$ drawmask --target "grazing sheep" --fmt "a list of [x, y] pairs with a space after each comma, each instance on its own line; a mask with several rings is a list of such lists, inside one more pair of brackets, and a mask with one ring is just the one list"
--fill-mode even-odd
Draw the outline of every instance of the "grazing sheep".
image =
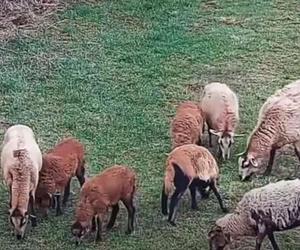
[[36, 202], [39, 207], [43, 209], [43, 213], [46, 217], [48, 209], [51, 205], [53, 196], [54, 197], [56, 208], [56, 215], [62, 214], [60, 202], [61, 193], [64, 193], [63, 201], [63, 205], [65, 205], [68, 199], [70, 192], [70, 185], [72, 177], [76, 176], [78, 179], [81, 186], [85, 183], [85, 171], [84, 146], [77, 140], [72, 138], [68, 138], [63, 140], [47, 153], [43, 155], [43, 164], [39, 176], [39, 182], [36, 194]]
[[294, 144], [296, 155], [300, 161], [300, 83], [300, 79], [275, 92], [275, 94], [268, 98], [260, 110], [257, 125], [248, 139], [247, 148], [245, 153], [242, 153], [242, 157], [239, 158], [239, 171], [241, 179], [245, 180], [249, 179], [252, 174], [261, 174], [263, 169], [262, 168], [263, 161], [269, 158], [267, 167], [265, 173], [266, 175], [271, 173], [272, 168], [274, 161], [276, 150], [287, 144]]
[[281, 181], [269, 184], [263, 187], [254, 189], [246, 193], [238, 204], [234, 212], [223, 217], [218, 220], [213, 228], [209, 233], [209, 242], [211, 250], [221, 250], [230, 245], [231, 240], [243, 236], [256, 236], [256, 250], [261, 249], [262, 242], [265, 236], [268, 236], [274, 249], [279, 250], [273, 234], [276, 231], [282, 231], [294, 228], [300, 226], [300, 179], [285, 181]]
[[128, 212], [128, 228], [126, 232], [129, 235], [134, 229], [134, 224], [135, 208], [133, 201], [135, 195], [137, 178], [135, 172], [129, 168], [124, 166], [116, 165], [105, 170], [85, 183], [81, 189], [80, 198], [75, 214], [75, 221], [73, 224], [71, 229], [72, 233], [76, 238], [76, 244], [79, 244], [84, 236], [92, 229], [93, 219], [96, 223], [97, 228], [95, 241], [101, 240], [101, 231], [103, 218], [107, 213], [109, 208], [112, 207], [112, 212], [107, 228], [109, 230], [113, 227], [119, 210], [119, 201], [122, 201]]
[[221, 208], [225, 213], [227, 210], [223, 204], [222, 200], [217, 187], [217, 183], [219, 178], [219, 170], [216, 162], [212, 155], [206, 148], [192, 144], [185, 145], [175, 148], [170, 154], [167, 160], [166, 165], [165, 175], [161, 198], [162, 212], [166, 216], [168, 213], [167, 209], [168, 197], [171, 196], [171, 199], [169, 207], [169, 215], [168, 220], [171, 225], [175, 225], [175, 218], [179, 200], [189, 186], [192, 199], [192, 209], [197, 209], [196, 196], [196, 190], [198, 189], [202, 195], [206, 196], [205, 189], [208, 188], [212, 189], [217, 198]]
[[212, 147], [212, 133], [218, 137], [219, 153], [221, 157], [225, 160], [230, 158], [230, 149], [234, 141], [235, 132], [239, 119], [239, 106], [238, 99], [235, 93], [225, 84], [214, 82], [205, 86], [204, 91], [203, 97], [201, 103], [201, 107], [204, 113], [206, 118], [206, 122], [208, 126], [209, 140], [209, 146]]
[[35, 195], [35, 191], [38, 184], [39, 172], [42, 165], [42, 155], [33, 133], [32, 129], [24, 125], [14, 125], [7, 130], [4, 136], [4, 140], [2, 145], [1, 160], [1, 166], [5, 182], [9, 189], [10, 197], [10, 207], [9, 211], [10, 221], [14, 229], [17, 239], [22, 239], [24, 236], [26, 227], [28, 223], [29, 215], [31, 220], [32, 226], [36, 226], [36, 218], [34, 209]]
[[177, 107], [176, 115], [173, 120], [171, 126], [172, 148], [173, 149], [179, 146], [187, 144], [199, 144], [200, 146], [203, 128], [204, 124], [204, 120], [201, 108], [197, 103], [189, 101], [182, 103]]

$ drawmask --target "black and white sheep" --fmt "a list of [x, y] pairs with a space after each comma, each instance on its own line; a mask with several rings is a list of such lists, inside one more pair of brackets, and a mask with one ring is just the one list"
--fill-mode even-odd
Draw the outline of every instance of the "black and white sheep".
[[213, 228], [209, 233], [209, 244], [211, 250], [221, 250], [230, 245], [230, 243], [235, 239], [244, 236], [251, 236], [256, 237], [256, 250], [261, 249], [261, 245], [264, 238], [267, 235], [274, 249], [278, 250], [279, 248], [275, 240], [274, 235], [274, 231], [282, 231], [294, 228], [300, 226], [300, 179], [285, 181], [281, 181], [258, 188], [252, 190], [246, 193], [238, 204], [234, 212], [229, 214], [217, 220]]

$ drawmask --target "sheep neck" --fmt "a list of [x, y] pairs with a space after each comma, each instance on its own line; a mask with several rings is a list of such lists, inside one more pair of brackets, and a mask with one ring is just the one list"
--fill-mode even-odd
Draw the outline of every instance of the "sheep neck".
[[234, 237], [245, 236], [253, 236], [255, 235], [255, 231], [254, 230], [249, 224], [247, 217], [237, 214], [231, 214], [230, 218], [227, 220], [223, 228], [224, 228], [225, 233], [229, 233], [231, 237], [236, 238]]
[[89, 223], [92, 219], [94, 215], [94, 211], [92, 205], [91, 206], [90, 202], [86, 201], [87, 202], [81, 202], [78, 207], [76, 214], [76, 218], [78, 222], [79, 221], [83, 223]]
[[30, 176], [28, 175], [14, 174], [15, 179], [12, 184], [11, 189], [11, 208], [17, 209], [16, 208], [26, 209], [24, 210], [27, 211], [29, 201], [30, 183]]
[[276, 130], [271, 126], [266, 124], [266, 122], [262, 121], [260, 125], [256, 129], [252, 135], [248, 145], [248, 147], [247, 154], [251, 153], [255, 156], [263, 156], [263, 157], [268, 154], [275, 145], [276, 139], [278, 135], [276, 134]]

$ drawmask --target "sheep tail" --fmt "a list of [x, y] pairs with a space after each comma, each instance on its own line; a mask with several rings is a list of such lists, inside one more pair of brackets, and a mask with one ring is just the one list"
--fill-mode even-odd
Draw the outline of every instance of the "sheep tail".
[[25, 158], [27, 154], [28, 153], [26, 149], [16, 149], [18, 150], [14, 150], [13, 153], [13, 157], [17, 158], [21, 161], [23, 161]]

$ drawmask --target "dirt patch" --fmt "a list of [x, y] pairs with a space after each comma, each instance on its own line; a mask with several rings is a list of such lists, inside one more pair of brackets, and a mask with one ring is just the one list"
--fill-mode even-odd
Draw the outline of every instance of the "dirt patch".
[[17, 37], [21, 34], [24, 35], [31, 33], [36, 30], [44, 27], [49, 25], [49, 20], [51, 20], [53, 13], [61, 9], [65, 6], [65, 2], [57, 0], [0, 0], [0, 41], [7, 41]]

